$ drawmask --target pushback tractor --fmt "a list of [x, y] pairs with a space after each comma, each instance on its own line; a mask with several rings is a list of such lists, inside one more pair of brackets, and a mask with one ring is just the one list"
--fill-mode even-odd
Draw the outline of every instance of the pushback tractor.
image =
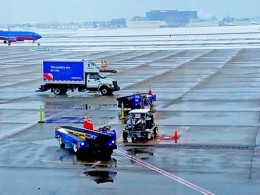
[[133, 142], [139, 140], [151, 140], [155, 139], [158, 134], [158, 128], [154, 120], [154, 113], [149, 109], [134, 109], [129, 112], [129, 115], [126, 126], [123, 130], [123, 137], [124, 141], [128, 141], [128, 137], [129, 139], [130, 137]]

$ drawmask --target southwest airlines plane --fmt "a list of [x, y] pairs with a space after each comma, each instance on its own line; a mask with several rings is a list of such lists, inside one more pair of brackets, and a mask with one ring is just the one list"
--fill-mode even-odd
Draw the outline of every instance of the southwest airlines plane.
[[[12, 42], [23, 41], [28, 40], [32, 40], [34, 42], [42, 37], [38, 34], [34, 32], [24, 31], [4, 31], [0, 30], [0, 40], [4, 40], [4, 43], [8, 43], [8, 45], [11, 45]], [[39, 46], [39, 43], [38, 44]]]

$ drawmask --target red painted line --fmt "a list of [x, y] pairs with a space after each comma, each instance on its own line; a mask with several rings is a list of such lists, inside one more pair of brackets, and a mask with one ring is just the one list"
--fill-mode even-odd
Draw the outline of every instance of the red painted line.
[[133, 161], [146, 167], [170, 178], [174, 180], [187, 186], [188, 187], [193, 189], [203, 194], [208, 195], [214, 195], [214, 193], [208, 191], [200, 187], [185, 180], [159, 168], [145, 162], [139, 159], [127, 154], [122, 152], [118, 150], [115, 151], [115, 152]]

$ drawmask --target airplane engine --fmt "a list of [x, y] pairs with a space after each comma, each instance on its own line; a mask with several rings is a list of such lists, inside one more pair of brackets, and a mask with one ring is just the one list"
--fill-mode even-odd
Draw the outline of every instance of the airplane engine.
[[7, 41], [10, 43], [12, 42], [16, 42], [17, 40], [17, 38], [15, 37], [9, 37]]
[[9, 37], [7, 41], [8, 41], [8, 45], [10, 46], [12, 42], [16, 42], [17, 41], [16, 37]]

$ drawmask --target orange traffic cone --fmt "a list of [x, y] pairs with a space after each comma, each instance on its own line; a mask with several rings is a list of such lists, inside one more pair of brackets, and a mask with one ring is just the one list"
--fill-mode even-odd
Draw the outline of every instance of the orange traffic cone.
[[150, 87], [149, 85], [149, 88], [148, 95], [152, 95], [151, 85]]
[[88, 129], [90, 130], [94, 130], [94, 128], [92, 120], [88, 120]]
[[83, 128], [88, 129], [88, 124], [89, 122], [86, 114], [85, 114], [83, 122]]
[[94, 127], [91, 119], [88, 118], [86, 114], [85, 113], [83, 124], [83, 128], [90, 130], [94, 130]]

